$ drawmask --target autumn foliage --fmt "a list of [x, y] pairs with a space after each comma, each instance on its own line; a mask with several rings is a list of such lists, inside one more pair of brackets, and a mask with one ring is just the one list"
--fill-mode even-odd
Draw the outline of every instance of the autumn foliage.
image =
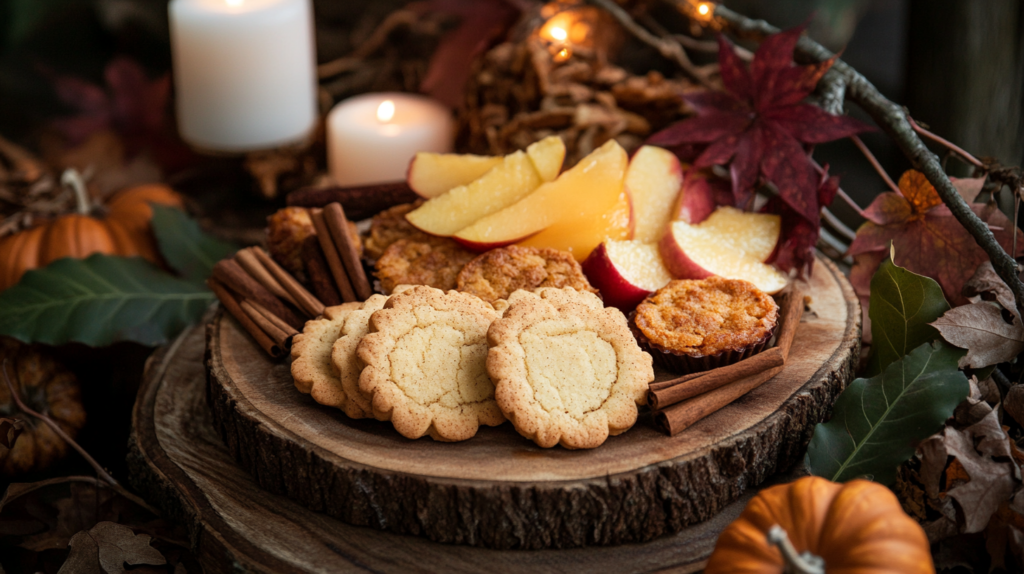
[[813, 260], [812, 249], [818, 237], [820, 208], [830, 202], [839, 182], [827, 176], [827, 168], [818, 168], [809, 155], [809, 146], [846, 137], [872, 129], [867, 125], [851, 117], [834, 115], [804, 101], [836, 59], [801, 67], [793, 63], [793, 53], [803, 28], [799, 27], [769, 37], [762, 43], [749, 67], [742, 61], [729, 41], [720, 36], [719, 60], [725, 92], [705, 91], [688, 94], [684, 97], [697, 111], [697, 116], [679, 122], [652, 136], [647, 143], [674, 149], [683, 154], [701, 150], [694, 160], [694, 167], [729, 166], [732, 182], [732, 200], [738, 206], [749, 207], [759, 179], [774, 186], [780, 201], [773, 203], [771, 209], [792, 221], [785, 229], [777, 264], [784, 269], [807, 269]]

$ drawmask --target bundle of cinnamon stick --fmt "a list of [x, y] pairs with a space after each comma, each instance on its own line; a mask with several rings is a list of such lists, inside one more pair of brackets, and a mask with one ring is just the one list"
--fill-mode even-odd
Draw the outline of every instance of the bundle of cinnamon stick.
[[780, 311], [780, 323], [774, 347], [734, 364], [707, 372], [690, 374], [678, 378], [651, 384], [648, 393], [648, 403], [655, 412], [655, 423], [670, 436], [674, 435], [739, 398], [773, 377], [783, 370], [798, 326], [804, 310], [804, 294], [795, 284], [783, 299]]
[[325, 307], [346, 302], [363, 301], [373, 294], [360, 260], [357, 246], [347, 232], [348, 224], [344, 211], [339, 203], [332, 203], [321, 209], [310, 210], [316, 233], [303, 246], [303, 258], [315, 296], [259, 247], [243, 248], [232, 257], [218, 262], [208, 283], [224, 307], [272, 358], [280, 358], [290, 351], [292, 337], [301, 331], [306, 320], [322, 316]]

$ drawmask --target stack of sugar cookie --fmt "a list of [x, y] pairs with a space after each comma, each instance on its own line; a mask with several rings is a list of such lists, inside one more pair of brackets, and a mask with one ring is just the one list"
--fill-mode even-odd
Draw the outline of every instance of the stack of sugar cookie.
[[634, 425], [653, 373], [651, 357], [638, 347], [621, 312], [605, 307], [595, 294], [566, 287], [516, 291], [492, 304], [472, 294], [421, 286], [395, 288], [391, 297], [375, 295], [365, 302], [329, 308], [321, 318], [308, 322], [303, 333], [294, 339], [292, 371], [296, 386], [322, 404], [341, 408], [349, 417], [391, 421], [398, 433], [411, 439], [428, 435], [443, 442], [473, 438], [481, 424], [495, 427], [509, 419], [519, 433], [544, 447], [593, 448]]

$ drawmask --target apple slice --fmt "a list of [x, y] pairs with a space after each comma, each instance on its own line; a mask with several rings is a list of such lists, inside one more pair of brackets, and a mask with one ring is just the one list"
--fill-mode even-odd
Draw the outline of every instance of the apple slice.
[[542, 184], [540, 176], [526, 153], [519, 151], [504, 157], [501, 164], [489, 171], [482, 177], [466, 185], [456, 187], [441, 195], [428, 200], [420, 207], [406, 214], [407, 220], [420, 230], [437, 236], [450, 236], [490, 214], [497, 212], [527, 196]]
[[499, 156], [484, 156], [465, 154], [445, 154], [429, 152], [418, 152], [410, 163], [407, 174], [407, 184], [417, 195], [428, 199], [439, 196], [453, 188], [470, 183], [502, 163], [503, 158]]
[[526, 151], [541, 178], [545, 182], [552, 181], [557, 178], [561, 170], [566, 152], [564, 141], [558, 136], [549, 136], [528, 146]]
[[647, 296], [668, 283], [673, 278], [662, 261], [657, 243], [648, 243], [635, 240], [620, 241], [606, 240], [595, 249], [582, 264], [583, 271], [592, 285], [601, 291], [602, 297], [606, 305], [616, 307], [628, 314], [633, 309]]
[[663, 148], [652, 146], [641, 146], [633, 156], [626, 171], [625, 186], [629, 192], [633, 205], [635, 221], [634, 239], [644, 242], [655, 242], [660, 239], [672, 217], [674, 203], [679, 195], [683, 180], [682, 166], [674, 154]]
[[772, 266], [764, 263], [772, 254], [778, 241], [781, 229], [780, 216], [768, 214], [746, 213], [732, 207], [721, 207], [700, 224], [691, 224], [684, 221], [674, 221], [659, 243], [659, 251], [666, 267], [674, 277], [684, 279], [702, 279], [713, 275], [749, 281], [766, 293], [776, 293], [785, 287], [789, 277]]
[[558, 245], [543, 245], [565, 249], [564, 240], [571, 235], [574, 254], [580, 261], [604, 239], [607, 228], [620, 229], [615, 238], [622, 238], [629, 233], [629, 203], [623, 185], [627, 157], [625, 151], [614, 140], [610, 140], [553, 181], [544, 184], [520, 201], [481, 219], [455, 234], [455, 239], [470, 249], [484, 250], [515, 243], [554, 227], [551, 239], [559, 239]]

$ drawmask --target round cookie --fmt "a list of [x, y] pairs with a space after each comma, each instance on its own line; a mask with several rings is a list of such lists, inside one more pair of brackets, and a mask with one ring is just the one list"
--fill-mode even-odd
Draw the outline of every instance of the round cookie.
[[352, 412], [346, 411], [351, 418], [363, 418], [372, 416], [372, 412], [369, 395], [364, 395], [359, 388], [359, 379], [364, 365], [357, 355], [356, 350], [359, 343], [369, 331], [369, 322], [371, 314], [383, 308], [388, 298], [382, 295], [374, 294], [363, 303], [359, 309], [350, 312], [341, 330], [341, 336], [333, 345], [332, 362], [339, 375], [340, 385], [348, 400], [348, 405]]
[[374, 416], [380, 420], [390, 420], [400, 435], [415, 439], [427, 434], [439, 441], [459, 441], [474, 437], [480, 424], [495, 426], [505, 421], [494, 399], [494, 386], [487, 374], [487, 329], [499, 315], [492, 306], [471, 295], [451, 291], [447, 292], [425, 286], [417, 286], [390, 297], [383, 308], [370, 317], [370, 331], [357, 346], [357, 355], [365, 364], [359, 383], [362, 392], [372, 397], [371, 404]]
[[463, 267], [457, 278], [457, 290], [471, 293], [488, 302], [506, 298], [518, 289], [533, 290], [543, 287], [563, 288], [570, 287], [580, 291], [596, 292], [583, 273], [581, 266], [568, 252], [547, 248], [509, 246], [488, 251], [478, 256]]
[[488, 332], [489, 351], [486, 367], [496, 387], [495, 395], [498, 405], [520, 434], [547, 448], [558, 444], [571, 449], [593, 448], [602, 444], [608, 436], [622, 433], [636, 422], [639, 405], [645, 404], [648, 385], [654, 378], [651, 356], [638, 347], [621, 312], [614, 308], [606, 308], [595, 294], [569, 289], [542, 288], [535, 292], [517, 291], [510, 296], [503, 318], [494, 322]]
[[378, 259], [391, 244], [401, 239], [412, 239], [421, 240], [430, 236], [416, 228], [406, 220], [405, 215], [423, 204], [424, 200], [420, 199], [412, 203], [397, 205], [377, 214], [372, 218], [369, 232], [364, 243], [366, 254], [370, 259]]
[[350, 313], [360, 308], [361, 303], [346, 303], [326, 308], [323, 317], [306, 322], [302, 333], [295, 335], [292, 345], [291, 354], [292, 359], [291, 370], [295, 386], [300, 392], [311, 395], [318, 403], [344, 409], [348, 402], [341, 386], [337, 371], [332, 363], [332, 348], [335, 342], [339, 338], [342, 327]]
[[473, 259], [476, 255], [460, 246], [457, 242], [449, 238], [427, 236], [422, 238], [413, 238], [399, 239], [389, 246], [375, 263], [375, 274], [380, 281], [384, 293], [391, 294], [397, 285], [405, 284], [430, 286], [443, 290], [455, 289], [456, 279], [460, 271], [466, 263]]

